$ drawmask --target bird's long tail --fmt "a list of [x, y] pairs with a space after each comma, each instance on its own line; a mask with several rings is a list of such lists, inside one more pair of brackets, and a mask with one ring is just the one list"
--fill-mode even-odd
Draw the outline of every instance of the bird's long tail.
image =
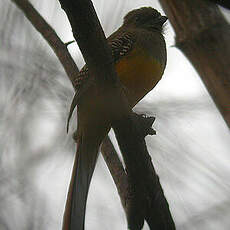
[[78, 142], [77, 152], [72, 172], [72, 176], [70, 184], [65, 210], [64, 218], [63, 223], [63, 230], [84, 230], [84, 225], [86, 204], [89, 186], [95, 166], [97, 160], [100, 143], [95, 141], [94, 138], [86, 138], [82, 137]]

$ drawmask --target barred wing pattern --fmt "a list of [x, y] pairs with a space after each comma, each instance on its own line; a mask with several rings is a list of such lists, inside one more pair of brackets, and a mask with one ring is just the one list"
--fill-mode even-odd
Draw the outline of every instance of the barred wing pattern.
[[[120, 34], [122, 35], [115, 37], [114, 35], [113, 39], [108, 38], [108, 43], [111, 49], [114, 62], [115, 63], [117, 63], [121, 58], [129, 53], [132, 49], [134, 42], [135, 44], [135, 39], [132, 33], [126, 33]], [[85, 65], [81, 70], [75, 80], [75, 87], [77, 90], [76, 94], [75, 94], [71, 104], [70, 110], [67, 122], [67, 131], [68, 133], [69, 123], [70, 119], [75, 108], [78, 103], [78, 100], [84, 91], [89, 87], [85, 86], [88, 85], [87, 82], [88, 81], [90, 77], [88, 69], [89, 68]]]

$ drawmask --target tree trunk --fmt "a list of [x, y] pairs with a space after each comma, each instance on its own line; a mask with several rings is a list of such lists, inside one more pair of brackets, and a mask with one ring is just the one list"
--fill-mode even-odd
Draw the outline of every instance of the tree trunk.
[[211, 2], [203, 0], [160, 0], [161, 4], [171, 23], [174, 28], [176, 35], [176, 45], [187, 57], [191, 62], [199, 74], [209, 92], [220, 111], [228, 126], [230, 127], [230, 47], [230, 26], [226, 21], [217, 6]]

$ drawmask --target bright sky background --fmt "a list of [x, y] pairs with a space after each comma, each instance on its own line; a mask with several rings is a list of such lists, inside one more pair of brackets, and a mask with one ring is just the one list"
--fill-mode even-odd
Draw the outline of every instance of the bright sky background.
[[[135, 111], [156, 116], [154, 127], [157, 131], [157, 136], [145, 138], [155, 166], [159, 175], [174, 218], [179, 230], [206, 230], [218, 230], [229, 230], [230, 223], [229, 206], [227, 210], [225, 205], [230, 203], [230, 153], [230, 132], [196, 72], [188, 61], [178, 49], [174, 47], [174, 32], [168, 22], [165, 32], [165, 38], [167, 43], [168, 61], [164, 76], [155, 89], [144, 98], [136, 107]], [[102, 158], [100, 156], [90, 189], [86, 221], [86, 230], [93, 230], [98, 229], [105, 230], [126, 229], [126, 220], [114, 185], [111, 177]], [[50, 218], [46, 225], [52, 230], [61, 229], [62, 214], [74, 156], [68, 154], [61, 148], [64, 154], [60, 154], [58, 159], [54, 155], [51, 161], [46, 162], [36, 171], [36, 183], [38, 189], [43, 195], [50, 212]], [[94, 4], [100, 20], [107, 36], [109, 35], [121, 25], [122, 19], [130, 10], [144, 6], [151, 6], [163, 13], [158, 1], [148, 0], [93, 0]], [[64, 42], [73, 40], [71, 29], [65, 15], [56, 0], [32, 0], [34, 4], [44, 17], [55, 29]], [[37, 119], [33, 128], [37, 133], [35, 141], [31, 141], [33, 148], [40, 148], [46, 145], [55, 133], [56, 124], [53, 118], [58, 115], [56, 106], [47, 104], [47, 111], [41, 111], [42, 116]], [[75, 42], [69, 48], [79, 67], [83, 66], [84, 62]], [[42, 38], [38, 38], [39, 45], [55, 59], [55, 55]], [[228, 18], [230, 18], [230, 12], [224, 11]], [[218, 210], [222, 210], [222, 215], [218, 216]], [[66, 102], [70, 104], [71, 98]], [[21, 212], [17, 209], [16, 214]], [[15, 59], [19, 58], [15, 55]], [[50, 112], [51, 116], [47, 116]]]
[[[141, 102], [136, 106], [136, 110], [140, 112], [153, 113], [157, 118], [154, 126], [157, 131], [157, 137], [147, 137], [147, 142], [166, 194], [175, 220], [180, 229], [187, 229], [183, 224], [191, 218], [197, 219], [200, 213], [223, 201], [230, 199], [227, 194], [230, 190], [229, 181], [230, 171], [229, 167], [230, 159], [229, 151], [230, 147], [230, 138], [229, 131], [196, 72], [188, 61], [178, 49], [174, 47], [174, 33], [169, 23], [164, 31], [167, 44], [168, 62], [163, 78], [154, 90]], [[86, 229], [112, 229], [110, 224], [115, 229], [125, 229], [126, 225], [124, 214], [121, 210], [119, 198], [103, 161], [100, 157], [90, 190], [87, 213]], [[149, 1], [112, 1], [95, 0], [94, 4], [103, 27], [107, 36], [121, 25], [123, 16], [130, 10], [143, 6], [152, 6], [163, 12], [157, 2]], [[43, 14], [54, 27], [65, 42], [73, 40], [72, 33], [63, 11], [54, 9], [52, 14], [46, 11], [46, 4], [44, 3]], [[72, 44], [69, 49], [75, 57], [80, 68], [84, 63], [76, 44]], [[216, 226], [212, 229], [223, 229], [218, 221], [213, 220], [213, 223], [201, 225], [203, 227], [193, 229], [211, 229], [210, 225]], [[56, 173], [53, 178], [56, 183]], [[64, 181], [68, 178], [65, 173]], [[64, 176], [60, 170], [60, 177]], [[109, 222], [104, 222], [105, 218]]]

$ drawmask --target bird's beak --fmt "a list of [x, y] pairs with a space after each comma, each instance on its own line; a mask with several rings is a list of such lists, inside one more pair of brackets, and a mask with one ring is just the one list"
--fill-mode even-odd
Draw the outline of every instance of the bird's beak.
[[169, 19], [165, 16], [161, 16], [159, 20], [159, 23], [162, 25]]

